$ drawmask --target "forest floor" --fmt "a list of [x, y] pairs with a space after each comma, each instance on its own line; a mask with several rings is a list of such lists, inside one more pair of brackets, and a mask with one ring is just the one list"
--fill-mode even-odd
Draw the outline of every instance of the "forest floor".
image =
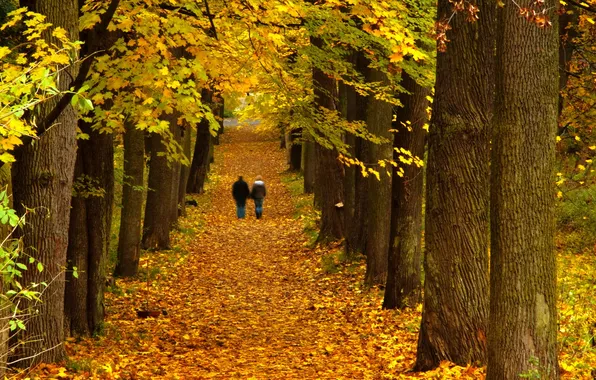
[[[62, 366], [40, 365], [28, 376], [45, 378], [110, 379], [203, 379], [207, 378], [302, 379], [458, 378], [477, 379], [484, 377], [484, 368], [461, 367], [445, 362], [437, 370], [421, 374], [408, 372], [414, 362], [421, 307], [405, 311], [381, 310], [382, 292], [362, 288], [363, 261], [345, 262], [339, 246], [310, 248], [312, 237], [304, 232], [305, 225], [311, 222], [299, 210], [310, 202], [293, 190], [300, 184], [294, 175], [285, 172], [285, 156], [276, 138], [256, 133], [251, 128], [227, 129], [216, 151], [215, 164], [206, 193], [196, 197], [199, 207], [190, 207], [173, 236], [173, 250], [143, 254], [141, 264], [142, 272], [137, 280], [117, 280], [106, 296], [107, 317], [102, 334], [95, 338], [67, 341], [69, 361]], [[237, 220], [230, 185], [242, 174], [249, 184], [258, 173], [264, 177], [268, 191], [262, 220], [255, 220], [252, 203], [247, 204], [247, 219]], [[567, 352], [565, 377], [590, 379], [589, 374], [596, 361], [586, 362], [586, 348], [577, 342], [579, 354]], [[168, 315], [139, 320], [135, 311], [147, 303], [150, 308], [163, 309]], [[576, 368], [578, 363], [584, 363], [586, 368]]]

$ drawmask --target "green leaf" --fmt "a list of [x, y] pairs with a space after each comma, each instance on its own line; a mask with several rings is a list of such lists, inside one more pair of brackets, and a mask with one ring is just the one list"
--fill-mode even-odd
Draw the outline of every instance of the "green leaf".
[[37, 265], [37, 269], [39, 272], [43, 272], [44, 268], [43, 264], [40, 262], [38, 262]]
[[16, 266], [21, 269], [23, 270], [27, 270], [27, 266], [21, 263], [16, 263]]

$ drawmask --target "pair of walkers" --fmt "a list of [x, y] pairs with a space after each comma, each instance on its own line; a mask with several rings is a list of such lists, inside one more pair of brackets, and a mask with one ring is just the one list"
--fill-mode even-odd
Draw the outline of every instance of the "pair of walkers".
[[262, 217], [263, 207], [263, 202], [266, 195], [266, 188], [261, 176], [260, 175], [256, 177], [251, 190], [248, 185], [244, 180], [242, 176], [232, 185], [232, 193], [233, 197], [236, 202], [237, 212], [237, 217], [240, 219], [244, 219], [246, 212], [246, 200], [250, 198], [254, 199], [256, 218], [259, 219]]

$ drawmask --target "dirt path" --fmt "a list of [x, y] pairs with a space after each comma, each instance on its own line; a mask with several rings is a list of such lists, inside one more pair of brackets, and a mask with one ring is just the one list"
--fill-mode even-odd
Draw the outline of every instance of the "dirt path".
[[[80, 378], [89, 378], [88, 371], [99, 378], [142, 379], [193, 379], [216, 378], [296, 379], [379, 378], [395, 375], [412, 367], [419, 318], [415, 311], [408, 314], [380, 310], [381, 297], [378, 292], [366, 292], [359, 287], [364, 265], [338, 266], [339, 273], [329, 274], [321, 270], [321, 255], [329, 252], [304, 249], [305, 238], [300, 220], [294, 218], [295, 203], [280, 179], [286, 167], [283, 152], [279, 148], [277, 139], [264, 137], [245, 129], [231, 129], [222, 136], [222, 143], [216, 150], [216, 164], [207, 195], [199, 196], [199, 208], [190, 208], [188, 217], [181, 220], [180, 231], [174, 234], [174, 249], [168, 252], [148, 253], [140, 264], [149, 275], [149, 285], [141, 280], [127, 281], [118, 280], [117, 288], [108, 295], [105, 334], [98, 339], [67, 343], [67, 348], [72, 360], [68, 367], [78, 371]], [[262, 220], [255, 220], [252, 202], [247, 206], [247, 220], [236, 220], [234, 203], [231, 198], [231, 184], [242, 174], [250, 183], [257, 174], [263, 175], [268, 191]], [[167, 309], [167, 315], [154, 319], [137, 319], [135, 310], [148, 299], [152, 306]]]

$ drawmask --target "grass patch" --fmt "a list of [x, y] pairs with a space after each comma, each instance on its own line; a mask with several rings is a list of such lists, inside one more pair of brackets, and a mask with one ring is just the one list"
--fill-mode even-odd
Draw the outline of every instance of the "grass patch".
[[321, 268], [324, 273], [328, 274], [345, 273], [353, 273], [357, 270], [361, 263], [363, 256], [359, 255], [355, 257], [351, 256], [348, 256], [343, 248], [332, 251], [326, 254], [321, 257]]
[[72, 371], [77, 373], [82, 372], [91, 372], [92, 370], [92, 364], [90, 359], [83, 359], [75, 360], [67, 359], [65, 367], [70, 371]]
[[293, 214], [293, 219], [300, 219], [303, 224], [303, 231], [309, 239], [306, 245], [310, 248], [314, 248], [318, 240], [319, 230], [320, 212], [315, 209], [313, 205], [313, 194], [304, 194], [304, 179], [301, 174], [294, 172], [288, 172], [281, 176], [281, 181], [291, 194], [295, 208]]

